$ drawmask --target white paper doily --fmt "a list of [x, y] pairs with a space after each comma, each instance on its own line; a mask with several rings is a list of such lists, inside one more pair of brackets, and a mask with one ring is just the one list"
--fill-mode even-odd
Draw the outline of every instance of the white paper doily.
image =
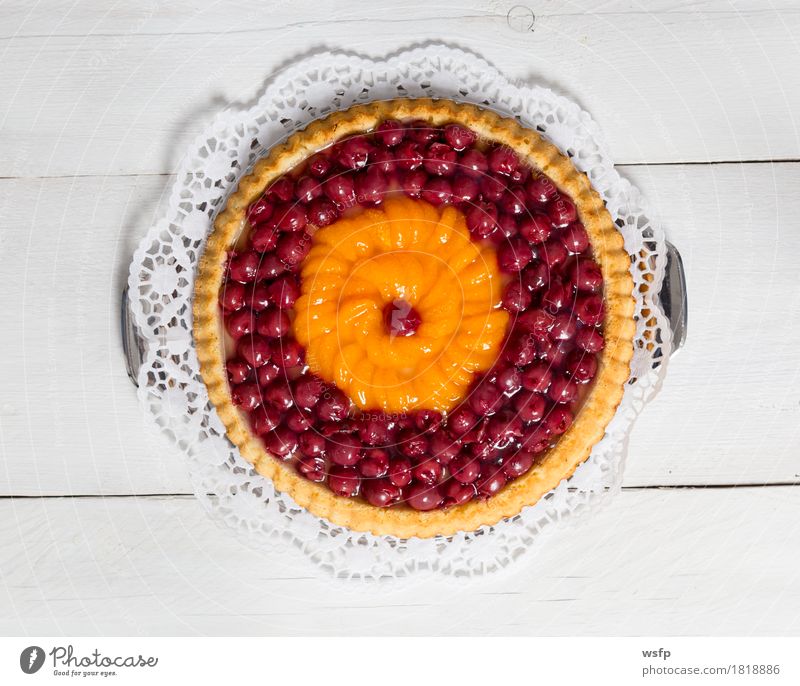
[[[628, 434], [636, 417], [660, 385], [671, 348], [671, 330], [656, 297], [664, 277], [666, 254], [664, 234], [650, 216], [640, 192], [617, 173], [607, 153], [599, 128], [588, 114], [571, 101], [544, 88], [512, 84], [486, 61], [462, 50], [436, 45], [395, 54], [380, 62], [342, 53], [324, 53], [305, 59], [278, 75], [251, 109], [222, 112], [197, 140], [180, 167], [165, 217], [149, 231], [134, 254], [129, 277], [129, 296], [134, 320], [145, 343], [144, 362], [138, 373], [140, 399], [160, 427], [186, 452], [195, 494], [211, 515], [248, 537], [255, 545], [268, 545], [277, 555], [286, 546], [298, 547], [317, 563], [337, 576], [371, 578], [408, 577], [421, 569], [466, 578], [501, 570], [530, 552], [544, 531], [552, 531], [561, 521], [599, 503], [602, 495], [619, 489]], [[622, 231], [631, 261], [637, 300], [637, 335], [631, 378], [619, 410], [590, 457], [572, 476], [539, 502], [509, 521], [449, 538], [402, 540], [353, 532], [320, 520], [296, 505], [289, 496], [275, 491], [270, 481], [254, 472], [225, 437], [225, 430], [210, 402], [200, 376], [192, 338], [191, 301], [195, 270], [214, 216], [243, 174], [273, 145], [320, 116], [361, 102], [397, 97], [444, 97], [490, 107], [542, 132], [587, 173]]]

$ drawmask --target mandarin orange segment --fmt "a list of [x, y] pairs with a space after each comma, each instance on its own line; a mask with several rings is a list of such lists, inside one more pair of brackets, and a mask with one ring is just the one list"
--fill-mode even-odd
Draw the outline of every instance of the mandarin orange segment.
[[[437, 208], [425, 202], [401, 196], [388, 197], [381, 208], [362, 211], [313, 233], [311, 250], [300, 268], [302, 293], [295, 304], [294, 332], [298, 341], [306, 347], [306, 359], [313, 372], [341, 389], [363, 410], [377, 409], [395, 414], [425, 407], [446, 412], [462, 401], [476, 373], [487, 370], [496, 360], [509, 321], [506, 311], [497, 309], [502, 289], [494, 249], [472, 242], [462, 213], [453, 207]], [[414, 312], [413, 329], [394, 328], [397, 311], [404, 317]]]

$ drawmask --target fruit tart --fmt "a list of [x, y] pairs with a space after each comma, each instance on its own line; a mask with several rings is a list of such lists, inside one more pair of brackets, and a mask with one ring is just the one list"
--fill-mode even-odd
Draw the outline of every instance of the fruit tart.
[[630, 261], [621, 236], [599, 196], [583, 173], [539, 134], [489, 110], [443, 100], [403, 99], [356, 106], [318, 120], [271, 150], [240, 183], [218, 215], [204, 253], [195, 285], [194, 335], [203, 378], [228, 436], [248, 462], [300, 505], [335, 524], [380, 535], [429, 537], [476, 529], [518, 514], [572, 474], [601, 438], [620, 401], [628, 376], [635, 328]]

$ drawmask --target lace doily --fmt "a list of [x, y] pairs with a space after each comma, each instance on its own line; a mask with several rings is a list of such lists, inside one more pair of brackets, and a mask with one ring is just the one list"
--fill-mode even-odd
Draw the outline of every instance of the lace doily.
[[[267, 545], [277, 553], [287, 546], [301, 549], [315, 562], [338, 576], [371, 578], [408, 577], [421, 569], [466, 578], [504, 569], [533, 550], [542, 533], [552, 531], [563, 520], [588, 510], [620, 486], [628, 434], [636, 417], [660, 385], [671, 346], [671, 330], [657, 298], [664, 276], [666, 253], [664, 234], [650, 216], [640, 192], [616, 172], [595, 122], [573, 102], [544, 88], [513, 84], [481, 58], [446, 46], [430, 46], [395, 54], [380, 62], [340, 53], [326, 53], [305, 59], [278, 75], [251, 109], [223, 112], [196, 141], [179, 169], [165, 218], [152, 228], [135, 252], [129, 275], [129, 296], [134, 320], [144, 341], [144, 361], [138, 373], [139, 398], [160, 427], [186, 452], [195, 495], [212, 516], [245, 535], [254, 545]], [[402, 540], [354, 532], [313, 517], [251, 468], [225, 436], [225, 430], [207, 396], [193, 346], [191, 302], [195, 270], [214, 217], [241, 176], [273, 145], [320, 116], [362, 102], [401, 96], [449, 98], [490, 107], [542, 132], [587, 173], [623, 233], [632, 264], [637, 302], [637, 335], [631, 377], [617, 414], [589, 458], [570, 479], [516, 517], [494, 526], [448, 538]]]

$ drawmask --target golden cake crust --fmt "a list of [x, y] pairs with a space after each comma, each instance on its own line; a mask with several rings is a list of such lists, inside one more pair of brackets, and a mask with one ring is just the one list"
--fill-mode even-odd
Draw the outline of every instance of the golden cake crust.
[[[635, 334], [633, 287], [629, 257], [622, 238], [601, 199], [588, 180], [553, 144], [511, 119], [473, 105], [433, 99], [399, 99], [355, 106], [313, 122], [275, 147], [242, 180], [217, 217], [200, 263], [194, 290], [194, 336], [202, 377], [229, 437], [247, 461], [302, 507], [334, 524], [379, 535], [429, 537], [476, 529], [516, 515], [555, 487], [587, 459], [594, 445], [601, 439], [620, 402], [629, 376]], [[232, 402], [226, 374], [218, 294], [224, 277], [225, 256], [243, 227], [248, 206], [260, 196], [267, 185], [321, 149], [342, 138], [370, 130], [386, 119], [420, 119], [437, 126], [457, 122], [475, 131], [482, 138], [509, 146], [550, 178], [559, 189], [570, 195], [588, 234], [604, 279], [605, 322], [604, 327], [605, 346], [599, 355], [598, 371], [591, 389], [573, 423], [542, 461], [488, 500], [473, 500], [463, 505], [425, 512], [404, 508], [377, 508], [363, 501], [339, 497], [323, 485], [304, 480], [293, 469], [271, 456]]]

